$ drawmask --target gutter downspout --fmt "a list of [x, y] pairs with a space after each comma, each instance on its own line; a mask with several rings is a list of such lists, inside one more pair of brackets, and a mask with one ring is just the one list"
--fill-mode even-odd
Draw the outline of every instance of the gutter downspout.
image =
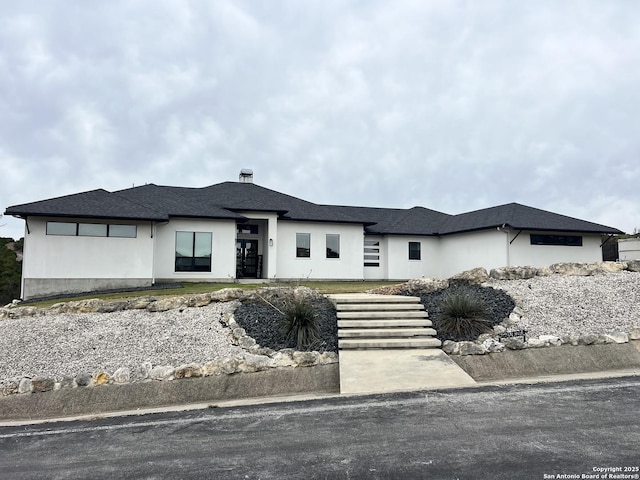
[[502, 226], [497, 227], [497, 230], [506, 234], [506, 266], [510, 266], [511, 265], [510, 256], [510, 235], [509, 230], [506, 226], [506, 224], [502, 224]]

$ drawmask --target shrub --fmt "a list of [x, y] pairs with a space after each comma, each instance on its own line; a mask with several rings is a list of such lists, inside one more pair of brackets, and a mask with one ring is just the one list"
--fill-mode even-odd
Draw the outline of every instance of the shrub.
[[317, 317], [313, 305], [308, 299], [295, 297], [285, 301], [282, 309], [283, 317], [280, 325], [282, 333], [286, 336], [288, 341], [292, 339], [296, 342], [296, 348], [299, 350], [306, 350], [319, 341]]
[[439, 309], [438, 326], [439, 333], [450, 335], [463, 339], [472, 339], [483, 333], [491, 331], [490, 323], [487, 317], [487, 310], [483, 301], [473, 295], [466, 293], [451, 293], [444, 296]]

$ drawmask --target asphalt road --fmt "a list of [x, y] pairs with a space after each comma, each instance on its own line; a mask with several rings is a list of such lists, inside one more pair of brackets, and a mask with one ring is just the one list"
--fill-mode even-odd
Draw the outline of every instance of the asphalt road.
[[632, 479], [640, 465], [640, 376], [605, 380], [479, 388], [348, 398], [159, 414], [90, 421], [0, 428], [0, 479], [56, 478], [61, 479], [101, 478], [266, 479], [544, 479], [601, 474], [600, 478], [613, 478], [599, 472], [597, 468], [628, 468]]

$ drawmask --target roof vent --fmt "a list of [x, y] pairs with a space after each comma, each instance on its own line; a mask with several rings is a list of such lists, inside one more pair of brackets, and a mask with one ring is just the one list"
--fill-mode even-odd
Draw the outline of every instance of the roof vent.
[[250, 169], [241, 169], [239, 176], [239, 182], [242, 183], [253, 183], [253, 171]]

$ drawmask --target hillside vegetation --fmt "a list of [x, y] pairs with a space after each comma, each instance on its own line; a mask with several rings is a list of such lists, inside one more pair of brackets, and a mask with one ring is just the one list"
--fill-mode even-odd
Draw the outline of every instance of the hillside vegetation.
[[18, 260], [17, 252], [21, 252], [22, 248], [22, 240], [15, 242], [10, 238], [0, 238], [0, 306], [4, 305], [20, 297], [21, 274], [22, 262]]

